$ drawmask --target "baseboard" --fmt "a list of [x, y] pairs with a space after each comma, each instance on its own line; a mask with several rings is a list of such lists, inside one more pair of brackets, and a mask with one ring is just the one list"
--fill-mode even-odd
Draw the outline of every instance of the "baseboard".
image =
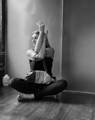
[[84, 91], [74, 90], [64, 90], [65, 93], [68, 93], [66, 92], [71, 93], [77, 93], [80, 94], [78, 93], [83, 94], [95, 95], [95, 92]]

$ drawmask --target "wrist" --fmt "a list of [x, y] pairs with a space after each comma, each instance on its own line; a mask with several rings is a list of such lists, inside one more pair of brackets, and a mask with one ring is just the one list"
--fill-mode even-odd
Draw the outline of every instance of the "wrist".
[[35, 57], [38, 53], [38, 51], [35, 51], [35, 55], [34, 55]]
[[41, 33], [39, 34], [44, 34], [44, 31], [40, 31], [42, 30], [38, 31]]

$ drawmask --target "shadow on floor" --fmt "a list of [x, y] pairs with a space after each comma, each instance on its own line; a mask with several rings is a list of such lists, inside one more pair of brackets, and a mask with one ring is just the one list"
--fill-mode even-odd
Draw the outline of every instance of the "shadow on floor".
[[63, 92], [58, 95], [57, 94], [57, 98], [59, 101], [60, 102], [68, 104], [81, 104], [86, 105], [93, 104], [94, 106], [95, 102], [95, 95], [94, 94], [90, 94], [77, 92], [72, 92], [67, 91]]

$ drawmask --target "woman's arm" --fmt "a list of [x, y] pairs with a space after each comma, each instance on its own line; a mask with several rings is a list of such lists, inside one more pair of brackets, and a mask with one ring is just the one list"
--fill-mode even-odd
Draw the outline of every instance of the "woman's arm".
[[40, 24], [39, 27], [39, 33], [40, 31], [39, 35], [38, 39], [37, 39], [34, 51], [38, 54], [42, 46], [44, 38], [44, 36], [45, 24]]
[[36, 39], [36, 43], [33, 51], [32, 49], [27, 51], [27, 55], [29, 59], [34, 59], [40, 57], [44, 58], [43, 57], [45, 52], [45, 32], [44, 34], [45, 25], [44, 24], [40, 25], [39, 26], [39, 35], [37, 41]]
[[36, 53], [37, 54], [38, 54], [42, 46], [44, 38], [44, 32], [42, 31], [40, 31], [40, 33], [35, 46], [34, 50]]

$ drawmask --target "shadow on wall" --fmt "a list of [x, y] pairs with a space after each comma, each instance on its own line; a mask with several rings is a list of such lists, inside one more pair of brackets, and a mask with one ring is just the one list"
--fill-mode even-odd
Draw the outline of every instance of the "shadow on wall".
[[94, 91], [95, 93], [95, 86], [94, 88], [95, 80], [95, 51], [94, 53], [95, 49], [95, 11], [95, 1], [91, 0], [83, 0], [85, 1], [79, 0], [81, 1], [75, 0], [64, 0], [64, 31], [63, 50], [63, 76], [64, 76], [68, 79], [69, 79], [70, 84], [69, 89], [81, 90], [88, 91]]

